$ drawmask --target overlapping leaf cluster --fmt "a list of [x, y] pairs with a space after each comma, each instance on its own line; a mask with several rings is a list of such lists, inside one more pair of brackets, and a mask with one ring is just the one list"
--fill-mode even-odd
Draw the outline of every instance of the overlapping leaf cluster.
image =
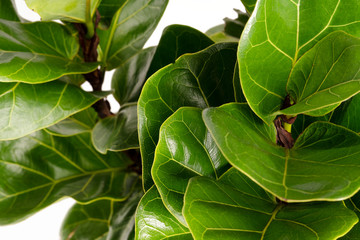
[[[21, 220], [62, 198], [71, 197], [77, 201], [63, 222], [61, 239], [176, 239], [180, 240], [201, 239], [359, 239], [360, 139], [360, 7], [356, 0], [313, 1], [309, 0], [243, 0], [247, 13], [238, 11], [238, 19], [225, 19], [225, 24], [214, 27], [205, 34], [186, 26], [172, 25], [166, 28], [157, 47], [143, 48], [166, 8], [167, 0], [134, 0], [52, 1], [26, 0], [27, 5], [40, 14], [42, 22], [28, 23], [18, 15], [11, 0], [0, 0], [0, 176], [0, 224], [10, 224]], [[121, 106], [118, 112], [100, 120], [96, 104], [107, 92], [86, 92], [80, 87], [82, 83], [113, 69], [112, 93]], [[89, 51], [83, 37], [94, 42], [97, 60], [89, 61], [85, 56]], [[280, 147], [284, 137], [294, 139], [293, 146]], [[82, 36], [79, 26], [88, 29]]]

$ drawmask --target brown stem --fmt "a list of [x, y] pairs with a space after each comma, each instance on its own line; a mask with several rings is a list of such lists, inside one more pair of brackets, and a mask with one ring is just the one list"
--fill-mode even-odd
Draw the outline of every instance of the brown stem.
[[[96, 29], [100, 20], [100, 15], [98, 11], [96, 13], [96, 19], [94, 29], [95, 27], [95, 32], [92, 38], [86, 38], [87, 30], [86, 25], [78, 23], [73, 23], [78, 31], [79, 35], [79, 42], [82, 49], [85, 62], [97, 62], [98, 54], [97, 49], [99, 42], [99, 38], [96, 32]], [[89, 82], [93, 89], [93, 91], [102, 91], [102, 86], [104, 79], [104, 75], [98, 68], [92, 72], [84, 74], [85, 79]], [[105, 99], [101, 99], [92, 106], [96, 111], [101, 119], [113, 115], [113, 113], [111, 113], [110, 106], [109, 102]]]
[[[288, 149], [292, 148], [293, 147], [295, 142], [290, 132], [286, 131], [284, 127], [284, 123], [291, 124], [295, 123], [296, 117], [287, 118], [285, 115], [280, 115], [274, 122], [275, 127], [277, 132], [276, 138], [277, 142], [277, 144]], [[288, 95], [285, 99], [285, 100], [281, 109], [284, 109], [289, 107], [292, 105], [289, 97]]]

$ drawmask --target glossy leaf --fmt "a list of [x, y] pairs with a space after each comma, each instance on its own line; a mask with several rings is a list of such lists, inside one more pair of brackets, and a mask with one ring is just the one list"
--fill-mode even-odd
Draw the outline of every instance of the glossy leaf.
[[92, 141], [96, 149], [101, 153], [105, 154], [108, 150], [113, 151], [120, 151], [137, 148], [139, 147], [137, 128], [137, 105], [133, 104], [120, 109], [119, 113], [117, 115], [105, 118], [98, 122], [94, 128], [92, 134]]
[[202, 50], [208, 47], [214, 43], [214, 42], [201, 32], [193, 28], [187, 26], [181, 25], [170, 25], [164, 29], [161, 38], [157, 47], [156, 52], [147, 75], [149, 77], [158, 70], [164, 67], [169, 64], [173, 63], [182, 55], [188, 53], [194, 53]]
[[74, 240], [87, 239], [117, 240], [122, 239], [134, 239], [135, 211], [140, 199], [143, 194], [141, 189], [136, 189], [132, 195], [128, 199], [123, 202], [118, 202], [110, 200], [102, 200], [86, 205], [75, 204], [69, 211], [63, 223], [61, 234], [61, 239], [66, 240], [70, 239]]
[[325, 122], [316, 122], [308, 127], [298, 138], [293, 148], [289, 149], [283, 148], [276, 145], [273, 137], [269, 138], [263, 129], [270, 129], [271, 133], [274, 133], [273, 127], [267, 127], [249, 111], [246, 105], [229, 104], [219, 108], [212, 108], [204, 110], [203, 115], [204, 121], [221, 151], [229, 162], [264, 188], [281, 199], [288, 202], [320, 200], [328, 200], [332, 201], [345, 199], [356, 193], [360, 187], [360, 181], [358, 177], [360, 173], [360, 135], [340, 126]]
[[13, 0], [0, 0], [0, 18], [12, 21], [20, 21], [19, 17], [18, 17], [15, 9]]
[[[278, 111], [287, 115], [297, 115], [302, 113], [315, 116], [324, 115], [334, 109], [340, 103], [360, 92], [360, 38], [356, 38], [341, 31], [337, 31], [325, 37], [301, 58], [295, 65], [291, 73], [287, 86], [288, 91], [295, 104], [288, 108]], [[329, 106], [333, 106], [331, 109]]]
[[182, 212], [184, 195], [189, 179], [195, 176], [208, 176], [216, 179], [224, 173], [230, 166], [219, 150], [203, 122], [201, 114], [201, 109], [195, 108], [185, 107], [179, 109], [161, 125], [159, 141], [156, 149], [153, 167], [152, 168], [152, 177], [166, 207], [179, 221], [186, 225]]
[[98, 8], [101, 18], [101, 23], [105, 25], [107, 28], [111, 23], [113, 18], [116, 13], [127, 1], [128, 0], [101, 0], [100, 4]]
[[43, 131], [39, 131], [29, 136], [12, 141], [0, 141], [0, 173], [3, 179], [0, 183], [0, 224], [9, 224], [20, 220], [64, 197], [71, 197], [80, 202], [89, 203], [95, 199], [123, 200], [127, 198], [138, 180], [138, 175], [127, 171], [128, 166], [132, 163], [126, 156], [120, 153], [110, 153], [106, 155], [99, 155], [91, 145], [90, 137], [87, 133], [66, 138], [52, 136]]
[[242, 87], [249, 104], [253, 111], [266, 122], [270, 124], [275, 117], [273, 113], [279, 110], [283, 104], [284, 99], [287, 95], [286, 90], [286, 84], [292, 68], [302, 55], [310, 49], [320, 40], [333, 31], [341, 30], [360, 38], [360, 8], [357, 0], [340, 0], [318, 1], [300, 0], [296, 1], [282, 0], [258, 0], [256, 7], [247, 24], [240, 40], [238, 55], [240, 66], [240, 75]]
[[40, 129], [45, 128], [58, 122], [73, 114], [89, 107], [98, 100], [96, 97], [72, 85], [57, 81], [47, 83], [34, 85], [22, 83], [0, 83], [0, 106], [2, 106], [0, 110], [0, 140], [6, 140], [19, 138]]
[[[25, 0], [25, 1], [29, 8], [38, 13], [41, 17], [42, 21], [61, 20], [75, 22], [82, 22], [84, 23], [88, 21], [88, 19], [92, 19], [94, 15], [99, 3], [102, 0], [89, 0], [91, 1], [83, 0]], [[90, 5], [88, 6], [88, 2]]]
[[77, 56], [79, 49], [78, 39], [63, 25], [56, 23], [44, 23], [40, 22], [24, 24], [5, 20], [0, 20], [0, 54], [1, 58], [0, 65], [0, 82], [15, 82], [38, 83], [47, 82], [68, 74], [85, 73], [90, 72], [97, 68], [98, 63], [84, 63], [80, 62]]
[[244, 6], [247, 11], [247, 12], [252, 13], [255, 7], [257, 0], [241, 0], [241, 2], [242, 2]]
[[321, 202], [294, 204], [278, 203], [274, 202], [268, 195], [253, 182], [244, 175], [234, 169], [228, 172], [218, 181], [213, 180], [205, 177], [197, 177], [190, 180], [185, 196], [185, 201], [184, 214], [190, 229], [195, 239], [222, 239], [226, 240], [241, 239], [251, 240], [296, 239], [317, 239], [321, 240], [336, 239], [349, 231], [358, 220], [356, 216], [352, 211], [347, 209], [341, 202]]
[[167, 5], [168, 0], [132, 0], [130, 1], [126, 1], [116, 13], [108, 30], [104, 31], [99, 30], [100, 46], [103, 53], [102, 61], [108, 71], [121, 65], [141, 50], [148, 39], [156, 27]]
[[[360, 193], [358, 193], [351, 198], [345, 201], [344, 200], [344, 205], [349, 209], [355, 212], [359, 219], [360, 215]], [[347, 233], [344, 237], [338, 239], [341, 240], [360, 240], [360, 225], [358, 222], [351, 230], [351, 231]]]
[[93, 108], [88, 108], [65, 119], [59, 122], [58, 123], [47, 128], [46, 131], [50, 132], [53, 135], [62, 136], [64, 137], [71, 136], [87, 132], [90, 133], [95, 125], [96, 123], [97, 118], [97, 114]]
[[218, 106], [224, 103], [234, 101], [233, 78], [234, 69], [236, 62], [236, 54], [237, 44], [233, 43], [220, 43], [211, 46], [205, 50], [192, 54], [187, 54], [179, 58], [175, 63], [163, 68], [152, 76], [145, 84], [139, 99], [138, 116], [139, 120], [139, 137], [142, 159], [144, 188], [149, 189], [153, 183], [150, 172], [153, 161], [155, 149], [161, 124], [173, 113], [182, 106], [192, 106], [201, 108], [205, 108], [209, 106]]
[[153, 59], [156, 48], [152, 47], [140, 51], [127, 61], [120, 65], [116, 70], [113, 75], [111, 83], [111, 87], [114, 91], [113, 95], [120, 104], [121, 105], [132, 102], [137, 102], [141, 92], [143, 86], [147, 78], [147, 72]]
[[234, 93], [235, 101], [238, 102], [242, 103], [246, 103], [246, 99], [243, 93], [240, 83], [239, 71], [239, 67], [237, 63], [235, 66], [233, 78]]
[[170, 213], [163, 204], [160, 196], [155, 186], [152, 186], [143, 197], [140, 202], [136, 214], [135, 229], [136, 233], [135, 238], [136, 240], [151, 239], [158, 239], [181, 240], [191, 240], [193, 239], [189, 230], [185, 227], [172, 215]]
[[345, 102], [333, 112], [331, 119], [331, 122], [344, 126], [358, 133], [360, 133], [360, 94], [357, 94], [357, 95]]

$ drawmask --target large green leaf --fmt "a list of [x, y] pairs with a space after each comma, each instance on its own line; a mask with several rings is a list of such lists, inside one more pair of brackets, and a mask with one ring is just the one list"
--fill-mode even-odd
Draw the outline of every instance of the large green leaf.
[[221, 151], [230, 163], [267, 190], [283, 200], [289, 202], [319, 200], [328, 200], [332, 201], [345, 199], [356, 193], [360, 187], [360, 135], [340, 126], [325, 122], [316, 122], [308, 127], [298, 138], [293, 148], [287, 149], [276, 145], [273, 138], [269, 138], [263, 129], [269, 128], [274, 134], [274, 127], [268, 127], [253, 115], [246, 105], [236, 104], [229, 104], [219, 108], [212, 108], [204, 110], [203, 115], [204, 121]]
[[114, 95], [120, 104], [137, 101], [143, 86], [147, 78], [161, 68], [171, 63], [174, 63], [177, 58], [186, 53], [193, 53], [204, 49], [214, 43], [208, 37], [199, 31], [187, 26], [177, 25], [171, 25], [164, 29], [161, 39], [157, 48], [150, 48], [142, 50], [119, 67], [115, 72], [112, 79], [112, 88], [114, 91]]
[[14, 5], [13, 0], [0, 0], [0, 18], [12, 21], [19, 21], [19, 17], [17, 15]]
[[92, 108], [87, 108], [85, 110], [75, 114], [61, 121], [56, 124], [49, 127], [45, 130], [47, 131], [53, 135], [62, 136], [64, 137], [71, 136], [87, 132], [90, 133], [95, 125], [97, 120], [98, 115], [97, 115], [96, 111]]
[[159, 130], [162, 123], [173, 113], [182, 106], [191, 106], [203, 108], [210, 106], [218, 106], [225, 103], [234, 101], [233, 77], [234, 69], [236, 62], [236, 55], [237, 43], [219, 43], [197, 53], [184, 55], [178, 59], [175, 63], [163, 68], [149, 78], [144, 87], [139, 99], [138, 113], [139, 129], [139, 137], [143, 166], [143, 174], [144, 188], [149, 189], [153, 184], [150, 172], [152, 166], [156, 144], [158, 140]]
[[202, 120], [201, 109], [188, 107], [184, 107], [179, 109], [161, 125], [159, 141], [155, 153], [154, 163], [152, 169], [152, 177], [166, 207], [179, 221], [186, 225], [182, 212], [184, 195], [189, 179], [195, 176], [205, 176], [217, 178], [223, 174], [230, 166], [219, 150]]
[[149, 77], [158, 70], [173, 62], [182, 55], [188, 53], [194, 53], [202, 50], [208, 47], [214, 43], [211, 39], [201, 32], [193, 28], [187, 26], [181, 25], [170, 25], [164, 29], [161, 38], [157, 47], [156, 52], [147, 75]]
[[92, 21], [92, 16], [94, 15], [97, 8], [101, 0], [25, 0], [25, 1], [29, 8], [38, 13], [43, 21], [58, 20], [70, 21], [75, 22], [82, 22], [84, 23], [88, 21]]
[[113, 75], [111, 83], [111, 88], [114, 90], [113, 95], [120, 104], [121, 105], [132, 102], [137, 102], [141, 92], [143, 86], [147, 78], [147, 72], [149, 68], [155, 53], [156, 48], [152, 47], [140, 51], [127, 61], [120, 65], [116, 70]]
[[0, 140], [6, 140], [19, 138], [35, 131], [50, 126], [63, 119], [90, 106], [97, 101], [97, 98], [75, 86], [58, 81], [34, 85], [22, 83], [0, 83]]
[[73, 240], [88, 239], [105, 240], [134, 239], [135, 225], [135, 212], [138, 204], [143, 194], [141, 188], [135, 190], [133, 194], [126, 200], [122, 202], [119, 202], [111, 200], [102, 200], [86, 205], [75, 204], [69, 211], [64, 221], [61, 232], [61, 239], [66, 240], [70, 239]]
[[274, 240], [283, 239], [302, 240], [304, 239], [309, 240], [313, 239], [324, 240], [336, 239], [349, 231], [358, 220], [354, 212], [348, 209], [340, 202], [331, 203], [327, 202], [304, 203], [298, 204], [277, 203], [272, 199], [260, 188], [256, 184], [236, 170], [233, 169], [228, 172], [218, 181], [213, 180], [205, 177], [197, 177], [190, 180], [185, 196], [184, 214], [193, 235], [196, 240], [207, 240], [214, 239], [231, 240], [235, 239], [258, 240]]
[[330, 34], [324, 38], [311, 49], [303, 55], [295, 65], [291, 73], [287, 86], [287, 90], [295, 104], [288, 108], [279, 111], [275, 114], [297, 115], [302, 113], [315, 116], [324, 115], [336, 108], [338, 104], [360, 92], [360, 39], [347, 34], [341, 31], [337, 31]]
[[[357, 215], [359, 219], [360, 215], [360, 193], [358, 193], [351, 198], [345, 201], [344, 202], [344, 203], [347, 208], [353, 210]], [[351, 230], [351, 231], [347, 233], [344, 237], [340, 238], [340, 240], [360, 240], [360, 225], [358, 222]]]
[[138, 136], [137, 129], [137, 104], [132, 104], [134, 105], [129, 105], [120, 109], [119, 113], [117, 115], [108, 117], [98, 122], [95, 126], [92, 133], [92, 141], [96, 149], [101, 153], [105, 154], [107, 150], [114, 151], [121, 151], [130, 149], [139, 148]]
[[358, 133], [360, 133], [360, 93], [352, 98], [345, 102], [336, 109], [332, 115], [331, 120], [331, 122], [344, 126]]
[[191, 240], [193, 239], [188, 229], [181, 224], [173, 215], [171, 215], [164, 205], [158, 192], [155, 186], [152, 186], [146, 193], [141, 200], [138, 207], [136, 214], [135, 229], [136, 233], [135, 238], [136, 240], [151, 239], [158, 239], [181, 240]]
[[0, 184], [0, 224], [8, 224], [22, 219], [62, 198], [68, 196], [86, 204], [96, 199], [124, 200], [130, 194], [135, 183], [139, 181], [137, 175], [126, 170], [132, 162], [121, 153], [110, 153], [106, 155], [99, 155], [91, 145], [90, 135], [87, 133], [66, 138], [52, 136], [42, 130], [26, 137], [12, 141], [0, 141], [0, 173], [2, 177]]
[[167, 5], [168, 0], [127, 0], [116, 13], [108, 30], [104, 31], [100, 30], [98, 31], [100, 39], [100, 46], [103, 54], [102, 57], [102, 61], [107, 70], [113, 69], [121, 65], [141, 50], [148, 39], [156, 27]]
[[301, 0], [294, 1], [290, 0], [258, 0], [256, 9], [251, 16], [245, 28], [240, 41], [238, 54], [240, 67], [240, 73], [242, 88], [250, 106], [256, 114], [262, 118], [266, 123], [271, 123], [274, 118], [273, 113], [280, 109], [286, 96], [286, 84], [292, 68], [301, 56], [315, 45], [322, 38], [332, 32], [338, 30], [343, 30], [358, 37], [360, 36], [360, 6], [357, 0], [333, 0], [323, 1]]
[[98, 63], [82, 63], [78, 58], [77, 54], [79, 50], [78, 40], [71, 31], [59, 23], [46, 23], [40, 22], [23, 24], [0, 19], [0, 54], [1, 58], [0, 65], [0, 82], [16, 82], [39, 83], [50, 81], [58, 78], [64, 75], [70, 74], [90, 72], [97, 68]]

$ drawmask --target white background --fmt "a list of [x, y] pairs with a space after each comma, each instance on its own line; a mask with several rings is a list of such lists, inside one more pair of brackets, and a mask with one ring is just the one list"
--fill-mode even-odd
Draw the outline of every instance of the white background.
[[[173, 24], [181, 24], [190, 26], [204, 32], [212, 27], [223, 23], [223, 17], [236, 18], [233, 8], [244, 10], [239, 0], [170, 0], [163, 17], [154, 33], [146, 44], [146, 47], [157, 45], [163, 29], [167, 26]], [[0, 227], [0, 240], [59, 240], [59, 232], [63, 218], [65, 217], [67, 210], [71, 207], [74, 202], [72, 199], [64, 199], [43, 210], [24, 221], [16, 224]], [[15, 0], [19, 11], [24, 17], [30, 20], [39, 20], [38, 16], [26, 7], [24, 0]], [[106, 75], [106, 82], [104, 86], [104, 90], [109, 89], [109, 81], [111, 74]], [[112, 101], [113, 111], [119, 107]]]

